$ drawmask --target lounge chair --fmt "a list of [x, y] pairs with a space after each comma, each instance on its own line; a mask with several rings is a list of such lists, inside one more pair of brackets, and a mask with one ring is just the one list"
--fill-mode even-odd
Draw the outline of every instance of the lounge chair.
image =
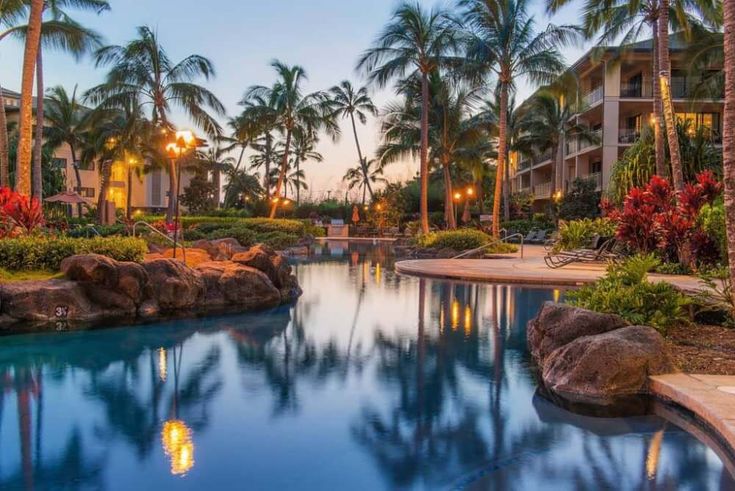
[[592, 239], [589, 247], [555, 253], [549, 251], [544, 258], [546, 265], [550, 268], [555, 269], [560, 268], [573, 263], [583, 263], [607, 261], [614, 261], [620, 258], [617, 241], [614, 239], [605, 239], [598, 237]]
[[545, 243], [547, 238], [547, 234], [546, 230], [539, 230], [536, 235], [532, 240], [528, 241], [528, 243], [533, 244], [543, 244]]

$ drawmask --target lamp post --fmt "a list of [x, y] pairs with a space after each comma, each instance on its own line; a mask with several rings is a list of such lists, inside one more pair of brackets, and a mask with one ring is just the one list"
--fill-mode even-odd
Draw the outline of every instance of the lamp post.
[[175, 200], [174, 237], [173, 258], [176, 258], [180, 223], [180, 199], [181, 164], [180, 160], [183, 155], [197, 147], [197, 139], [191, 131], [177, 131], [175, 135], [175, 140], [166, 146], [166, 152], [173, 162], [176, 170], [176, 190], [169, 190], [169, 196]]
[[453, 196], [456, 206], [454, 206], [454, 219], [455, 227], [458, 221], [458, 207], [461, 201], [462, 195], [460, 192], [455, 192], [454, 196]]

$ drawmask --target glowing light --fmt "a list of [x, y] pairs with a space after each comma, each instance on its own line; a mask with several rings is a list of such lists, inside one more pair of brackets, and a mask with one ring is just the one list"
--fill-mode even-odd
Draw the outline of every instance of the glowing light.
[[459, 301], [455, 299], [452, 303], [451, 308], [451, 326], [452, 330], [456, 330], [459, 325], [460, 309], [460, 305]]
[[284, 206], [288, 206], [290, 204], [290, 200], [286, 199], [284, 199], [282, 203], [283, 203]]
[[458, 201], [461, 199], [461, 193], [457, 192], [454, 194], [454, 198], [457, 202]]
[[561, 190], [555, 192], [553, 197], [555, 201], [559, 201], [561, 200], [563, 196]]
[[167, 353], [165, 349], [161, 347], [158, 351], [158, 363], [159, 377], [161, 381], [165, 382], [167, 378]]
[[275, 197], [273, 199], [272, 197], [272, 201], [273, 203], [277, 203], [279, 202], [279, 198]]
[[376, 284], [380, 284], [382, 276], [382, 272], [380, 263], [376, 263], [375, 270], [375, 280]]
[[473, 196], [474, 194], [474, 188], [470, 187], [468, 187], [466, 191], [466, 194], [469, 196]]
[[381, 204], [377, 204], [376, 206], [376, 210], [380, 211], [381, 209], [382, 211], [382, 206]]
[[169, 420], [164, 423], [162, 430], [161, 439], [165, 455], [170, 459], [170, 470], [173, 475], [185, 475], [194, 465], [194, 446], [192, 438], [192, 432], [182, 420]]
[[472, 329], [472, 311], [470, 307], [466, 305], [464, 315], [464, 326], [465, 334], [468, 335], [471, 333]]
[[553, 299], [554, 303], [559, 303], [561, 292], [559, 289], [554, 289], [553, 292]]
[[363, 207], [364, 211], [368, 211], [369, 210], [369, 206], [368, 205], [364, 205]]
[[664, 435], [664, 430], [662, 429], [655, 433], [652, 439], [647, 453], [646, 464], [646, 472], [649, 480], [654, 480], [656, 476], [660, 455], [661, 446]]
[[176, 140], [179, 145], [182, 141], [185, 147], [191, 147], [196, 143], [196, 138], [192, 131], [188, 130], [176, 131]]

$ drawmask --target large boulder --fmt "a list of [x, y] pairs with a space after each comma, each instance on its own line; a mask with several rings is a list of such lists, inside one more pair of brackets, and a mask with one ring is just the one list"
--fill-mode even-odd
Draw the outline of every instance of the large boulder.
[[[143, 262], [143, 267], [147, 273], [149, 280], [146, 296], [148, 300], [154, 300], [162, 312], [183, 309], [189, 309], [195, 306], [203, 296], [205, 292], [204, 282], [199, 273], [178, 260], [168, 259], [155, 259], [155, 260]], [[146, 312], [155, 310], [149, 303], [146, 307]]]
[[598, 313], [564, 304], [545, 302], [537, 316], [528, 323], [527, 330], [527, 336], [529, 349], [536, 362], [543, 365], [547, 357], [555, 350], [571, 342], [580, 337], [600, 334], [615, 330], [627, 325], [626, 321], [615, 315]]
[[206, 291], [203, 304], [209, 307], [217, 307], [232, 306], [244, 310], [273, 307], [281, 304], [281, 296], [279, 291], [264, 273], [254, 268], [230, 261], [218, 261], [200, 264], [197, 269], [204, 282]]
[[546, 359], [542, 369], [542, 375], [545, 386], [554, 393], [572, 401], [604, 405], [613, 403], [620, 398], [646, 393], [649, 376], [676, 371], [667, 351], [663, 337], [653, 328], [644, 326], [629, 326], [601, 334], [580, 337], [553, 351]]
[[216, 261], [221, 261], [230, 260], [233, 255], [249, 250], [245, 247], [241, 246], [237, 240], [233, 238], [222, 238], [224, 239], [208, 240], [199, 240], [193, 243], [191, 247], [202, 249], [208, 252], [212, 259]]
[[267, 275], [273, 284], [280, 292], [282, 301], [286, 302], [294, 300], [300, 296], [302, 291], [295, 276], [286, 256], [275, 251], [271, 248], [263, 244], [259, 244], [244, 252], [233, 255], [232, 260], [234, 262], [257, 269]]
[[5, 327], [19, 323], [34, 323], [45, 324], [63, 322], [92, 322], [111, 317], [119, 317], [127, 314], [123, 311], [106, 309], [88, 298], [83, 287], [78, 282], [59, 279], [47, 280], [12, 282], [0, 285], [0, 303], [2, 307], [2, 320], [0, 324]]
[[143, 293], [148, 281], [148, 277], [142, 266], [136, 263], [128, 262], [119, 262], [105, 256], [96, 254], [88, 254], [86, 255], [78, 255], [67, 258], [62, 261], [61, 270], [69, 280], [76, 281], [84, 290], [87, 296], [94, 302], [105, 308], [120, 309], [130, 314], [134, 314], [136, 309], [143, 299]]

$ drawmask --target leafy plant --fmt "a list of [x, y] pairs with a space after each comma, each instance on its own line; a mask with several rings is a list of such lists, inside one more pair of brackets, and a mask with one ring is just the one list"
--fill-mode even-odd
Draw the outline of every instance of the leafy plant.
[[588, 218], [595, 218], [600, 216], [600, 208], [599, 206], [601, 194], [597, 189], [597, 181], [594, 179], [586, 179], [578, 178], [573, 181], [571, 190], [564, 196], [559, 206], [559, 217], [564, 220], [578, 220]]
[[461, 251], [475, 249], [484, 245], [490, 241], [490, 236], [478, 230], [472, 229], [461, 229], [457, 230], [435, 232], [418, 236], [417, 243], [420, 247], [438, 249], [442, 249], [446, 248]]
[[735, 325], [735, 300], [733, 297], [733, 287], [729, 271], [725, 268], [716, 268], [707, 272], [700, 273], [700, 282], [705, 288], [699, 291], [696, 298], [699, 307], [703, 310], [725, 312], [728, 319], [728, 324]]
[[0, 237], [15, 236], [25, 234], [31, 234], [44, 224], [43, 210], [38, 200], [16, 192], [6, 187], [0, 189]]
[[559, 240], [555, 245], [555, 251], [578, 249], [589, 245], [593, 238], [596, 236], [607, 238], [614, 237], [616, 230], [616, 224], [609, 219], [603, 218], [595, 219], [583, 219], [560, 223], [559, 234]]
[[567, 293], [567, 302], [578, 307], [603, 313], [618, 314], [633, 325], [649, 325], [664, 333], [672, 326], [686, 321], [686, 307], [692, 302], [668, 282], [648, 282], [648, 272], [656, 268], [661, 263], [655, 256], [649, 254], [635, 256], [620, 264], [611, 264], [608, 268], [606, 276], [591, 285]]

